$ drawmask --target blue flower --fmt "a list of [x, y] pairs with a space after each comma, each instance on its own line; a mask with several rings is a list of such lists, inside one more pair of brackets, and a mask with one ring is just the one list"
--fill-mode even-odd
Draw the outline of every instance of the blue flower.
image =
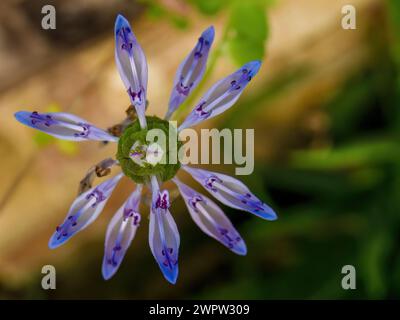
[[[121, 178], [126, 174], [137, 183], [134, 191], [113, 217], [107, 228], [102, 273], [105, 279], [111, 278], [117, 271], [136, 233], [141, 221], [139, 207], [143, 189], [146, 185], [152, 192], [149, 227], [149, 242], [151, 251], [166, 279], [171, 283], [176, 283], [178, 275], [178, 258], [180, 238], [176, 224], [169, 210], [170, 204], [168, 191], [160, 189], [160, 182], [171, 180], [176, 184], [194, 221], [206, 234], [220, 242], [236, 254], [245, 255], [247, 251], [245, 243], [228, 218], [214, 201], [186, 185], [176, 177], [176, 173], [181, 166], [168, 167], [168, 173], [161, 176], [157, 173], [136, 168], [134, 163], [142, 163], [143, 148], [136, 140], [133, 146], [129, 144], [128, 157], [123, 158], [124, 162], [111, 159], [104, 160], [91, 170], [81, 183], [82, 190], [70, 208], [66, 218], [56, 229], [49, 242], [49, 247], [53, 249], [67, 242], [70, 238], [90, 225], [98, 217]], [[118, 70], [138, 119], [123, 126], [119, 134], [98, 128], [92, 124], [74, 115], [66, 113], [44, 113], [21, 111], [15, 114], [16, 119], [23, 124], [61, 139], [77, 141], [92, 140], [112, 142], [118, 142], [118, 152], [123, 153], [127, 143], [132, 143], [131, 136], [156, 125], [162, 126], [187, 98], [203, 77], [210, 49], [214, 39], [214, 28], [210, 27], [202, 33], [195, 46], [178, 68], [169, 102], [169, 107], [164, 120], [145, 116], [148, 72], [146, 58], [127, 20], [119, 14], [115, 24], [115, 57]], [[205, 120], [216, 116], [231, 107], [238, 99], [247, 85], [257, 73], [261, 65], [260, 61], [253, 61], [246, 64], [238, 70], [215, 84], [207, 91], [180, 126], [178, 131], [195, 125]], [[183, 170], [190, 174], [197, 181], [212, 195], [224, 204], [233, 208], [249, 212], [266, 220], [275, 220], [277, 216], [273, 210], [259, 199], [239, 180], [223, 174], [182, 165]], [[94, 175], [103, 176], [109, 173], [112, 166], [120, 166], [124, 171], [92, 188], [91, 184]], [[128, 127], [131, 131], [128, 139], [124, 135]]]

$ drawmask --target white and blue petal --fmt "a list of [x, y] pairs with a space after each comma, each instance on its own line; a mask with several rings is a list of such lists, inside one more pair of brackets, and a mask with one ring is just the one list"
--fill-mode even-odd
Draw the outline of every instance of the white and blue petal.
[[220, 242], [236, 254], [244, 255], [248, 252], [244, 241], [238, 232], [218, 205], [210, 199], [191, 188], [180, 181], [176, 178], [172, 179], [177, 185], [184, 200], [191, 216], [194, 221], [203, 232]]
[[100, 129], [89, 123], [83, 119], [71, 114], [59, 112], [53, 113], [43, 113], [24, 111], [15, 112], [15, 118], [23, 124], [46, 133], [59, 139], [75, 141], [95, 140], [100, 141], [111, 141], [116, 142], [118, 138], [101, 129]]
[[115, 214], [109, 224], [107, 229], [105, 243], [105, 249], [102, 267], [102, 276], [107, 280], [111, 278], [117, 271], [135, 235], [141, 219], [141, 216], [139, 212], [139, 207], [142, 190], [142, 185], [139, 184], [121, 208]]
[[122, 15], [118, 15], [115, 24], [115, 58], [118, 70], [130, 98], [131, 102], [135, 107], [142, 128], [146, 126], [145, 112], [148, 75], [147, 61], [143, 51], [134, 34], [129, 23]]
[[214, 28], [211, 26], [202, 33], [196, 45], [193, 49], [180, 65], [175, 76], [174, 85], [170, 98], [168, 111], [165, 118], [168, 120], [173, 113], [185, 100], [202, 79], [206, 68], [209, 52], [213, 42], [215, 33]]
[[78, 196], [71, 206], [67, 215], [62, 224], [57, 227], [49, 242], [49, 248], [53, 249], [58, 247], [66, 242], [77, 233], [81, 231], [94, 222], [101, 212], [118, 182], [122, 178], [123, 174], [119, 174], [114, 177], [85, 192]]
[[238, 100], [244, 89], [251, 80], [257, 73], [261, 65], [261, 61], [253, 61], [246, 64], [232, 74], [213, 85], [206, 93], [180, 126], [179, 131], [197, 124], [205, 120], [216, 116], [228, 109]]
[[257, 216], [267, 220], [276, 220], [277, 216], [273, 209], [259, 199], [240, 181], [228, 175], [190, 167], [188, 166], [181, 167], [190, 174], [197, 181], [211, 194], [217, 199], [226, 205], [237, 209], [249, 212]]
[[151, 251], [159, 266], [164, 276], [170, 283], [175, 284], [178, 276], [178, 257], [180, 241], [179, 233], [175, 222], [168, 209], [170, 205], [169, 200], [169, 194], [167, 190], [160, 191], [156, 178], [153, 175], [151, 182], [153, 196], [150, 215], [149, 232], [149, 243]]

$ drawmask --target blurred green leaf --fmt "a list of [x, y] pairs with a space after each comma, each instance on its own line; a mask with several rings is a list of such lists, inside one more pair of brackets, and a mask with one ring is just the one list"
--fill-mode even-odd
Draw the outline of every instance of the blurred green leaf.
[[156, 22], [157, 20], [164, 19], [166, 20], [176, 27], [180, 29], [184, 29], [188, 27], [189, 25], [189, 20], [184, 16], [176, 12], [171, 10], [164, 6], [156, 2], [152, 1], [148, 3], [147, 4], [144, 0], [144, 3], [146, 3], [147, 7], [146, 13], [148, 17]]
[[177, 28], [181, 29], [185, 29], [189, 26], [189, 22], [187, 18], [183, 16], [177, 15], [172, 15], [170, 16], [170, 20]]
[[266, 6], [264, 2], [258, 1], [236, 1], [233, 5], [229, 22], [229, 29], [228, 44], [230, 52], [235, 62], [241, 65], [252, 60], [262, 60], [264, 56], [265, 44], [268, 34], [266, 12]]
[[390, 251], [392, 241], [390, 232], [387, 230], [379, 230], [369, 235], [367, 240], [364, 243], [363, 249], [361, 252], [360, 265], [368, 296], [371, 298], [383, 298], [385, 295], [387, 286], [386, 283], [387, 276], [385, 268], [387, 256]]
[[77, 143], [72, 142], [74, 141], [57, 140], [57, 146], [59, 151], [63, 154], [67, 155], [72, 156], [77, 154], [79, 149]]
[[148, 5], [147, 12], [146, 12], [149, 17], [150, 18], [156, 20], [154, 19], [158, 19], [164, 16], [166, 13], [165, 9], [161, 6], [157, 4], [153, 3]]
[[360, 124], [360, 121], [368, 115], [368, 112], [371, 112], [371, 105], [369, 102], [376, 96], [376, 90], [375, 88], [377, 79], [372, 75], [366, 79], [362, 76], [350, 80], [341, 90], [328, 104], [326, 107], [331, 119], [330, 132], [335, 141], [339, 142], [344, 139], [348, 140], [351, 135], [358, 132]]
[[229, 0], [190, 0], [191, 3], [196, 6], [198, 10], [204, 14], [209, 15], [213, 15], [217, 13], [225, 6], [230, 5]]
[[38, 131], [40, 132], [35, 132], [33, 139], [36, 144], [39, 148], [42, 148], [47, 146], [52, 143], [56, 140], [55, 138], [43, 132], [42, 132]]
[[387, 61], [392, 61], [396, 72], [395, 87], [395, 96], [391, 97], [391, 101], [394, 106], [397, 106], [394, 110], [394, 114], [392, 117], [395, 121], [395, 127], [397, 135], [400, 135], [400, 112], [398, 107], [400, 99], [400, 2], [397, 0], [388, 0], [388, 11], [387, 9], [389, 20], [389, 38], [388, 45], [391, 55], [391, 59]]
[[392, 163], [400, 160], [400, 151], [399, 144], [396, 140], [385, 139], [381, 139], [367, 140], [347, 145], [347, 146], [334, 149], [330, 148], [306, 151], [297, 151], [293, 153], [291, 162], [294, 167], [299, 168], [306, 168], [320, 170], [326, 170], [345, 169], [374, 164]]

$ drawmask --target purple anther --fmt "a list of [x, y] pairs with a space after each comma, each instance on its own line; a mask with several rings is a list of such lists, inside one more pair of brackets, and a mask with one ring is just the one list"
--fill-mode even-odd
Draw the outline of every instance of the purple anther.
[[197, 195], [193, 196], [193, 197], [189, 199], [189, 203], [192, 208], [197, 212], [198, 212], [197, 203], [201, 201], [204, 201], [202, 197], [198, 195]]
[[93, 208], [97, 206], [100, 202], [104, 201], [106, 198], [102, 192], [96, 188], [95, 190], [86, 196], [87, 201], [88, 200], [92, 197], [94, 197], [96, 201], [95, 202], [92, 206]]
[[35, 111], [33, 112], [32, 112], [30, 116], [32, 125], [36, 126], [38, 124], [42, 124], [48, 127], [49, 127], [55, 123], [56, 121], [52, 119], [53, 118], [49, 115], [39, 114], [39, 113]]
[[223, 240], [227, 245], [228, 247], [232, 249], [238, 242], [242, 240], [240, 236], [235, 236], [237, 237], [232, 238], [228, 230], [224, 228], [219, 228], [220, 235], [221, 235]]
[[208, 118], [209, 117], [211, 113], [210, 111], [206, 111], [203, 109], [205, 104], [206, 104], [206, 101], [204, 101], [201, 103], [195, 109], [195, 113], [200, 117], [204, 119]]
[[121, 45], [121, 49], [124, 50], [125, 50], [130, 54], [133, 47], [133, 44], [131, 40], [128, 35], [132, 32], [131, 31], [129, 27], [122, 27], [118, 32], [119, 36], [122, 38], [123, 42]]
[[128, 93], [131, 98], [133, 104], [137, 103], [142, 104], [143, 102], [143, 95], [144, 89], [145, 88], [141, 87], [138, 92], [133, 91], [131, 86], [130, 88], [129, 86]]
[[170, 255], [172, 255], [173, 251], [173, 248], [166, 248], [161, 251], [162, 254], [165, 258], [163, 262], [163, 265], [172, 269], [173, 266], [177, 264], [177, 260], [173, 259]]
[[133, 224], [134, 226], [138, 226], [140, 222], [141, 218], [140, 215], [135, 213], [133, 219]]
[[78, 133], [74, 133], [75, 138], [76, 137], [80, 137], [87, 138], [90, 132], [90, 125], [86, 123], [78, 123], [77, 125], [81, 127], [82, 129], [82, 131]]
[[170, 207], [169, 196], [168, 192], [165, 190], [161, 192], [160, 192], [157, 198], [156, 203], [156, 208], [160, 208], [166, 210]]
[[180, 81], [176, 86], [176, 91], [180, 94], [186, 96], [189, 94], [193, 85], [193, 82], [192, 82], [187, 86], [184, 85], [182, 81]]
[[222, 183], [222, 180], [217, 177], [218, 176], [212, 175], [205, 180], [205, 187], [215, 192], [219, 191], [215, 188], [213, 184], [216, 182], [218, 183]]

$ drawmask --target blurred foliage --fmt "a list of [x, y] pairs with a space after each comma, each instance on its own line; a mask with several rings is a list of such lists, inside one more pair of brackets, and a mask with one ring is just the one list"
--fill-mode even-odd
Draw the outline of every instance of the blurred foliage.
[[176, 27], [180, 29], [185, 29], [189, 26], [189, 22], [186, 17], [175, 12], [170, 10], [158, 2], [157, 1], [153, 1], [141, 0], [147, 7], [147, 11], [146, 11], [148, 18], [154, 21], [161, 19], [165, 19], [171, 23]]
[[227, 3], [229, 4], [230, 1], [218, 0], [189, 0], [189, 2], [193, 5], [202, 13], [208, 15], [212, 15], [216, 14], [221, 10], [222, 10]]
[[230, 35], [228, 41], [231, 57], [240, 65], [241, 65], [253, 60], [262, 60], [264, 54], [265, 42], [267, 38], [268, 30], [265, 4], [258, 1], [250, 1], [246, 2], [242, 1], [238, 1], [233, 5], [229, 20]]
[[[251, 178], [265, 184], [280, 209], [279, 220], [266, 228], [257, 221], [246, 222], [244, 232], [252, 237], [250, 247], [258, 246], [259, 255], [241, 261], [230, 285], [216, 286], [199, 297], [238, 298], [242, 292], [248, 298], [320, 298], [326, 299], [345, 298], [353, 299], [362, 298], [379, 299], [400, 297], [400, 141], [399, 137], [400, 121], [399, 113], [400, 103], [400, 2], [395, 0], [388, 2], [388, 19], [387, 30], [371, 31], [368, 40], [374, 51], [375, 59], [360, 72], [354, 76], [325, 104], [319, 107], [328, 114], [330, 121], [329, 134], [330, 142], [329, 146], [312, 149], [293, 150], [289, 155], [288, 161], [260, 166]], [[239, 102], [239, 109], [225, 118], [222, 126], [234, 127], [240, 123], [243, 112], [250, 114], [285, 87], [302, 78], [307, 71], [299, 71], [275, 80], [269, 88], [244, 102]], [[357, 271], [357, 291], [343, 291], [340, 286], [342, 265], [353, 264]], [[265, 269], [257, 270], [264, 260]]]

